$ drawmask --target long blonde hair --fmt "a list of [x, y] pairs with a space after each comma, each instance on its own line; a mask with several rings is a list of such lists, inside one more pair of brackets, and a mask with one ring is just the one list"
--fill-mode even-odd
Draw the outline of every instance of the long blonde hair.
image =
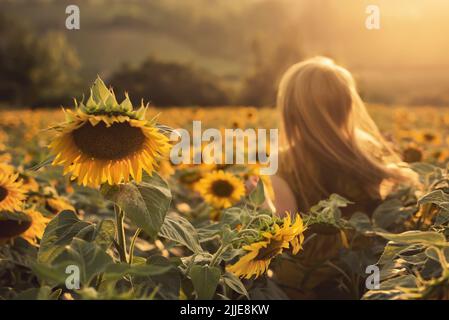
[[283, 76], [279, 86], [277, 106], [281, 113], [283, 136], [283, 147], [281, 151], [281, 174], [296, 194], [298, 205], [301, 210], [307, 210], [314, 204], [334, 191], [336, 182], [330, 181], [334, 174], [346, 177], [356, 183], [365, 194], [375, 197], [379, 192], [380, 183], [385, 179], [398, 180], [405, 179], [400, 171], [389, 167], [389, 163], [400, 163], [400, 158], [391, 150], [368, 113], [362, 100], [357, 92], [355, 82], [350, 72], [342, 67], [337, 65], [330, 59], [322, 57], [316, 57], [291, 66]]

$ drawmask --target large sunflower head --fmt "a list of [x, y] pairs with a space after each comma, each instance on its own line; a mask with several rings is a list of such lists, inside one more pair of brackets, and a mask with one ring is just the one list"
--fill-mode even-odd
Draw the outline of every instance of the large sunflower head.
[[241, 197], [245, 195], [245, 188], [242, 180], [232, 174], [220, 170], [206, 174], [195, 186], [196, 189], [205, 200], [209, 204], [218, 209], [226, 208], [230, 207], [239, 201], [240, 201]]
[[0, 170], [0, 211], [20, 211], [22, 208], [22, 203], [26, 196], [25, 195], [26, 190], [22, 188], [22, 184], [19, 180], [17, 182], [18, 174], [13, 174]]
[[145, 117], [147, 106], [142, 105], [138, 110], [134, 110], [128, 95], [119, 105], [113, 91], [108, 89], [99, 77], [91, 90], [91, 94], [86, 104], [76, 104], [75, 111], [65, 110], [66, 122], [57, 128], [59, 133], [49, 146], [52, 154], [56, 156], [52, 164], [64, 166], [64, 174], [70, 173], [72, 179], [85, 186], [96, 187], [104, 182], [113, 185], [130, 181], [130, 177], [139, 182], [142, 178], [142, 170], [151, 174], [159, 161], [168, 153], [170, 147], [169, 140], [156, 125], [155, 120], [147, 121]]
[[297, 254], [302, 247], [304, 239], [304, 234], [305, 229], [301, 216], [297, 215], [293, 224], [291, 215], [287, 213], [286, 217], [278, 223], [274, 223], [270, 230], [263, 232], [260, 239], [241, 248], [247, 252], [235, 264], [227, 266], [227, 270], [242, 278], [249, 279], [254, 276], [256, 278], [263, 274], [267, 271], [270, 264], [273, 258], [282, 253], [284, 249], [292, 248], [292, 254]]

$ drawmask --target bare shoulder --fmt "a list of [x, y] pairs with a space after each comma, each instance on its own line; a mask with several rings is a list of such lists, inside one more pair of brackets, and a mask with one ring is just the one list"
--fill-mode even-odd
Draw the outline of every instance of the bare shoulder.
[[281, 177], [276, 175], [271, 178], [272, 182], [273, 188], [275, 195], [274, 205], [276, 209], [277, 215], [283, 215], [287, 211], [292, 212], [292, 213], [297, 211], [297, 206], [296, 202], [295, 197], [290, 187], [286, 181]]

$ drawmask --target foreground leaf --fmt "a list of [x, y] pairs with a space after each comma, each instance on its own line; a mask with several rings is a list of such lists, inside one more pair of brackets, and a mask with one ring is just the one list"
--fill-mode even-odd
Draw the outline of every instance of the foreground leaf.
[[112, 186], [102, 185], [102, 191], [105, 197], [113, 202], [117, 205], [125, 212], [125, 216], [131, 220], [136, 226], [142, 229], [151, 237], [155, 239], [164, 221], [167, 212], [169, 208], [172, 197], [168, 184], [154, 172], [152, 176], [144, 175], [142, 183], [137, 184], [134, 182], [111, 187]]
[[220, 279], [221, 273], [220, 269], [214, 267], [195, 265], [190, 269], [190, 275], [195, 291], [199, 300], [207, 300], [212, 299], [216, 291], [217, 286]]

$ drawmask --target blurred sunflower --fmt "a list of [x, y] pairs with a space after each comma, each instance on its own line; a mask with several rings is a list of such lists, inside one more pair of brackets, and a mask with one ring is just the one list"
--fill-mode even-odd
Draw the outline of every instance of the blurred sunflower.
[[39, 190], [39, 185], [36, 180], [32, 176], [24, 174], [21, 174], [20, 177], [23, 184], [23, 189], [27, 192], [38, 192]]
[[9, 164], [4, 162], [0, 162], [0, 172], [9, 172], [11, 175], [15, 170], [13, 166]]
[[43, 189], [43, 193], [35, 194], [28, 196], [27, 203], [35, 207], [45, 209], [48, 213], [57, 214], [62, 211], [67, 210], [76, 212], [75, 208], [72, 205], [67, 198], [58, 195], [53, 189], [47, 187]]
[[31, 227], [32, 221], [30, 216], [22, 212], [16, 212], [0, 211], [0, 243], [7, 240], [12, 239], [22, 234]]
[[276, 222], [270, 230], [262, 233], [262, 239], [242, 247], [247, 253], [234, 264], [226, 267], [227, 271], [231, 272], [239, 277], [249, 279], [254, 276], [256, 278], [263, 274], [267, 271], [272, 259], [283, 252], [283, 250], [291, 247], [293, 254], [297, 254], [300, 250], [304, 241], [304, 234], [305, 228], [301, 218], [298, 214], [292, 224], [291, 216], [288, 212], [286, 216], [282, 221], [282, 228]]
[[143, 170], [151, 174], [157, 165], [158, 161], [168, 153], [170, 146], [167, 138], [156, 125], [154, 120], [148, 122], [145, 118], [146, 107], [142, 106], [135, 112], [128, 95], [119, 105], [112, 90], [107, 89], [102, 80], [98, 77], [91, 90], [91, 95], [86, 104], [76, 105], [76, 111], [66, 110], [66, 122], [59, 129], [59, 133], [50, 145], [51, 153], [56, 156], [53, 162], [54, 165], [63, 165], [65, 174], [70, 173], [72, 179], [85, 186], [97, 187], [104, 182], [112, 185], [130, 181], [130, 177], [140, 183]]
[[38, 211], [31, 209], [24, 212], [29, 216], [31, 220], [31, 224], [29, 228], [20, 236], [29, 242], [29, 243], [34, 245], [37, 244], [37, 240], [42, 238], [45, 229], [47, 225], [51, 219], [44, 216]]
[[163, 159], [159, 164], [159, 173], [163, 178], [167, 179], [173, 175], [175, 171], [169, 159]]
[[230, 207], [239, 201], [240, 201], [241, 197], [245, 195], [245, 188], [242, 180], [232, 174], [220, 170], [206, 174], [196, 185], [195, 188], [205, 200], [209, 204], [218, 209]]
[[53, 197], [51, 198], [47, 198], [45, 204], [45, 208], [49, 211], [55, 214], [65, 210], [76, 211], [75, 209], [68, 201], [61, 197]]
[[423, 158], [423, 153], [421, 149], [418, 146], [414, 145], [409, 145], [408, 147], [403, 150], [402, 155], [403, 160], [408, 163], [420, 162]]
[[22, 207], [22, 203], [25, 198], [25, 194], [26, 190], [23, 189], [21, 182], [17, 181], [18, 174], [13, 174], [6, 172], [0, 170], [0, 211], [20, 211]]
[[9, 153], [3, 152], [5, 153], [0, 153], [0, 163], [10, 163], [12, 159], [12, 157], [10, 153]]

